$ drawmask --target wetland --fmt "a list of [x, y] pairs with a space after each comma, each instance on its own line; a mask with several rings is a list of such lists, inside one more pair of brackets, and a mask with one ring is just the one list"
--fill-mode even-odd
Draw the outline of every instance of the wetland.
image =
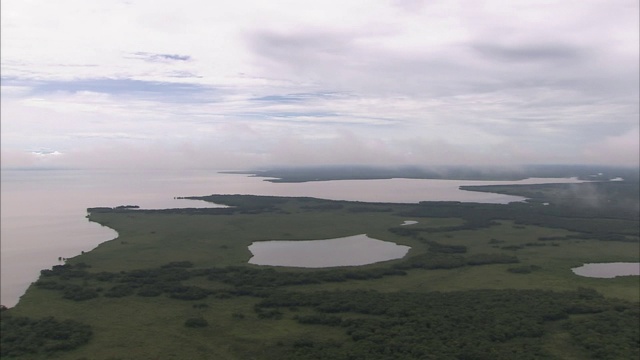
[[[528, 201], [503, 204], [436, 201], [401, 203], [334, 200], [303, 196], [231, 195], [223, 194], [187, 197], [225, 207], [138, 209], [117, 206], [136, 202], [124, 201], [112, 205], [98, 203], [87, 209], [89, 222], [117, 231], [118, 237], [43, 270], [16, 305], [2, 311], [2, 357], [22, 359], [231, 359], [386, 359], [390, 358], [593, 359], [638, 358], [639, 277], [627, 276], [604, 279], [579, 276], [570, 270], [578, 264], [613, 262], [637, 263], [639, 250], [638, 182], [624, 181], [598, 183], [518, 185], [476, 189], [526, 197]], [[250, 245], [274, 240], [298, 243], [348, 237], [362, 233], [371, 238], [404, 247], [405, 256], [366, 265], [312, 268], [250, 264]]]

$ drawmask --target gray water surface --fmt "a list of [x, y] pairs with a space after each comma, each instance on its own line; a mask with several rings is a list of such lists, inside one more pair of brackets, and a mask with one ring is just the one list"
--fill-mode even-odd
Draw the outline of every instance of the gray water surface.
[[573, 268], [572, 270], [576, 275], [595, 278], [613, 278], [619, 276], [636, 276], [640, 275], [640, 263], [626, 262], [615, 262], [613, 263], [589, 263], [577, 268]]
[[249, 248], [253, 256], [248, 262], [252, 264], [263, 265], [282, 266], [312, 268], [317, 268], [364, 265], [384, 261], [402, 258], [406, 255], [410, 247], [371, 238], [364, 234], [334, 239], [302, 241], [261, 241], [252, 243]]

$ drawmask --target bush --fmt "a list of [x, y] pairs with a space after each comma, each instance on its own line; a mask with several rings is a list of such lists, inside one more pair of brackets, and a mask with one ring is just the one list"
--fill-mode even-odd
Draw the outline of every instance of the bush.
[[36, 286], [42, 289], [55, 290], [63, 290], [65, 286], [55, 281], [51, 280], [44, 280], [40, 279], [35, 282]]
[[0, 338], [0, 355], [2, 358], [9, 357], [17, 357], [28, 354], [50, 353], [57, 351], [65, 351], [74, 349], [88, 342], [92, 335], [91, 326], [71, 320], [59, 321], [52, 317], [38, 319], [34, 319], [26, 317], [3, 316], [0, 324], [2, 336]]
[[189, 261], [174, 261], [176, 262], [171, 262], [161, 266], [161, 268], [189, 268], [193, 267], [193, 263]]
[[540, 267], [535, 265], [525, 265], [527, 266], [512, 267], [507, 269], [508, 272], [520, 274], [527, 274], [540, 269]]
[[106, 297], [113, 297], [117, 298], [132, 295], [134, 292], [134, 288], [130, 286], [126, 285], [116, 285], [107, 291], [104, 295]]
[[206, 327], [208, 326], [208, 322], [203, 318], [190, 318], [185, 321], [184, 325], [187, 327], [197, 328], [200, 327]]
[[76, 301], [82, 301], [98, 297], [98, 292], [94, 289], [81, 287], [81, 286], [74, 285], [72, 286], [66, 286], [64, 290], [63, 298]]
[[171, 298], [183, 300], [198, 300], [206, 298], [210, 294], [208, 290], [194, 286], [176, 286], [171, 288], [170, 295]]
[[149, 297], [153, 297], [161, 295], [164, 292], [159, 287], [155, 286], [144, 286], [138, 290], [137, 294], [138, 296]]
[[245, 317], [245, 315], [241, 313], [234, 312], [233, 314], [232, 312], [232, 318], [237, 319], [244, 319]]

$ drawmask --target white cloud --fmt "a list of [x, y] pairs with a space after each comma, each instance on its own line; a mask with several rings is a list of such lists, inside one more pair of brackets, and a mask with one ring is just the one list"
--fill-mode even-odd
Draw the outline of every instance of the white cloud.
[[[2, 2], [2, 153], [30, 164], [29, 156], [16, 155], [43, 147], [65, 153], [54, 161], [79, 165], [90, 163], [89, 153], [117, 166], [119, 161], [149, 165], [152, 157], [166, 158], [157, 165], [254, 164], [308, 162], [422, 163], [435, 162], [618, 162], [638, 166], [638, 157], [630, 155], [630, 129], [636, 129], [638, 116], [638, 3], [630, 0], [600, 1], [406, 1], [373, 2], [361, 0], [310, 2], [218, 1], [97, 1], [61, 0], [56, 2], [7, 0]], [[141, 155], [121, 157], [123, 147]]]
[[612, 165], [627, 165], [640, 163], [640, 128], [636, 127], [628, 131], [619, 135], [609, 136], [587, 147], [584, 151], [587, 158], [593, 163], [602, 163]]

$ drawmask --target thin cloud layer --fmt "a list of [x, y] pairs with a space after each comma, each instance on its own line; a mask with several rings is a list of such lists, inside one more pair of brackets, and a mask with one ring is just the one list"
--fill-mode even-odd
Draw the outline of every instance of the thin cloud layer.
[[92, 1], [63, 0], [56, 2], [6, 0], [1, 4], [2, 166], [149, 167], [245, 168], [254, 166], [364, 163], [433, 165], [452, 164], [595, 163], [638, 166], [639, 71], [638, 66], [638, 2], [628, 0], [565, 2], [520, 1], [507, 4], [501, 1], [326, 1], [322, 2], [200, 1]]

